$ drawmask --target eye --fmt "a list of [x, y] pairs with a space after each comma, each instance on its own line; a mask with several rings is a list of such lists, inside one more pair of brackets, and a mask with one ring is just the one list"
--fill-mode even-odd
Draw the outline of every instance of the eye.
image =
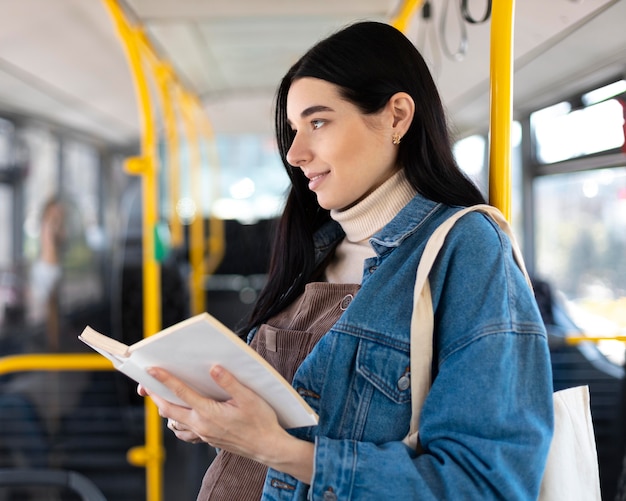
[[326, 123], [324, 120], [318, 119], [319, 120], [315, 120], [311, 121], [312, 126], [315, 130], [320, 128]]

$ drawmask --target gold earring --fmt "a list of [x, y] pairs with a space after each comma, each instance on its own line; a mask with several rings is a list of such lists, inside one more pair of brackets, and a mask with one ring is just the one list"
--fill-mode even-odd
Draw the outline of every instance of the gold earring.
[[400, 144], [401, 138], [400, 134], [396, 132], [392, 136], [392, 144], [396, 145]]

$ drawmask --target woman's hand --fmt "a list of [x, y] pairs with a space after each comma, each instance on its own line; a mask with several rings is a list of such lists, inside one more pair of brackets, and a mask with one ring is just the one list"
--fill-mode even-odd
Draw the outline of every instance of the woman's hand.
[[202, 438], [197, 435], [192, 431], [186, 428], [184, 424], [179, 423], [172, 419], [168, 419], [167, 427], [174, 432], [175, 436], [180, 440], [190, 443], [195, 444], [203, 442]]
[[209, 373], [215, 382], [231, 396], [229, 400], [220, 402], [202, 396], [163, 369], [153, 368], [147, 370], [151, 375], [172, 390], [189, 408], [170, 403], [141, 387], [137, 388], [140, 395], [149, 395], [158, 407], [160, 415], [169, 418], [168, 427], [173, 430], [179, 439], [194, 443], [203, 441], [215, 447], [252, 459], [289, 474], [307, 483], [311, 482], [313, 467], [314, 444], [291, 437], [279, 424], [276, 414], [270, 405], [248, 388], [237, 381], [235, 377], [220, 366], [214, 366]]

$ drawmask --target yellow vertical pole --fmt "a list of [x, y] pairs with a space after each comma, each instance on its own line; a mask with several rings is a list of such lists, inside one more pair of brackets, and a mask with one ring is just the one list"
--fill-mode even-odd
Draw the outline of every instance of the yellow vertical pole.
[[424, 0], [404, 0], [399, 8], [397, 16], [392, 20], [390, 24], [399, 30], [406, 34], [408, 28], [412, 17], [416, 10], [420, 8]]
[[167, 148], [168, 173], [169, 189], [169, 198], [171, 209], [170, 219], [171, 243], [173, 247], [179, 247], [183, 245], [184, 238], [182, 225], [181, 221], [176, 212], [178, 202], [180, 198], [180, 155], [178, 126], [175, 109], [172, 102], [175, 94], [175, 81], [173, 77], [173, 72], [170, 66], [158, 61], [156, 65], [157, 82], [163, 111]]
[[[142, 132], [141, 143], [141, 156], [126, 160], [126, 167], [128, 172], [142, 176], [142, 191], [143, 303], [144, 337], [159, 332], [161, 325], [160, 296], [161, 289], [160, 278], [160, 268], [155, 256], [155, 232], [158, 215], [158, 192], [156, 150], [156, 135], [150, 97], [150, 91], [142, 63], [139, 42], [142, 35], [140, 31], [129, 26], [121, 9], [115, 0], [104, 0], [107, 8], [113, 19], [126, 50], [132, 74], [138, 101]], [[162, 465], [163, 461], [161, 420], [156, 407], [150, 399], [145, 399], [146, 448], [137, 448], [129, 451], [129, 461], [146, 467], [146, 478], [147, 500], [152, 501], [160, 501], [162, 497]]]
[[195, 206], [195, 214], [191, 223], [190, 234], [190, 261], [191, 271], [190, 275], [191, 309], [193, 314], [198, 314], [205, 311], [205, 296], [204, 279], [205, 275], [204, 264], [204, 232], [204, 222], [202, 192], [202, 171], [198, 127], [194, 113], [193, 98], [181, 89], [180, 94], [180, 102], [182, 110], [182, 115], [188, 143], [191, 173], [191, 182], [192, 196]]
[[514, 0], [493, 1], [492, 11], [490, 51], [490, 143], [489, 166], [489, 202], [500, 210], [509, 221], [511, 217], [511, 134], [512, 112], [513, 68], [513, 52]]
[[[197, 97], [186, 89], [177, 79], [170, 65], [159, 60], [146, 37], [142, 35], [141, 40], [147, 56], [155, 69], [164, 116], [168, 146], [170, 192], [172, 205], [175, 206], [180, 194], [180, 145], [177, 118], [181, 118], [189, 147], [189, 156], [192, 196], [196, 211], [201, 216], [193, 218], [190, 234], [190, 262], [192, 271], [190, 275], [191, 309], [194, 314], [205, 311], [204, 277], [215, 270], [223, 258], [224, 248], [223, 221], [211, 216], [209, 220], [210, 228], [210, 236], [205, 243], [204, 215], [202, 211], [205, 181], [202, 177], [201, 139], [203, 134], [214, 145], [213, 136], [210, 124]], [[174, 217], [170, 222], [172, 233], [172, 245], [181, 245], [184, 239], [180, 218]], [[214, 193], [209, 196], [217, 195], [219, 187], [219, 170], [216, 151], [214, 146], [211, 150], [212, 156], [209, 165], [215, 175], [211, 187]], [[204, 259], [206, 248], [210, 249], [208, 259]]]
[[[215, 139], [212, 128], [206, 116], [200, 115], [201, 104], [196, 101], [195, 105], [198, 112], [199, 128], [207, 150], [207, 160], [212, 176], [211, 190], [209, 194], [210, 199], [214, 201], [220, 196], [220, 175], [219, 162], [216, 148]], [[205, 262], [204, 270], [206, 275], [213, 274], [223, 259], [225, 252], [225, 246], [224, 223], [221, 219], [215, 217], [211, 211], [209, 218], [209, 235], [207, 244], [208, 250], [208, 256]]]

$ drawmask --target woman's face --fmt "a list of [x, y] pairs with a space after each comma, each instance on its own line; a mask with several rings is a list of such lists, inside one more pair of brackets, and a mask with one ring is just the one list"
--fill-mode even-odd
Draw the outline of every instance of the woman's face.
[[365, 115], [354, 105], [341, 97], [337, 86], [320, 79], [306, 77], [293, 81], [287, 99], [287, 119], [296, 135], [286, 157], [291, 166], [300, 168], [309, 180], [309, 188], [316, 193], [319, 205], [326, 209], [345, 209], [361, 200], [387, 180], [396, 170], [397, 147], [392, 142], [392, 126], [394, 121], [388, 106], [374, 115]]

